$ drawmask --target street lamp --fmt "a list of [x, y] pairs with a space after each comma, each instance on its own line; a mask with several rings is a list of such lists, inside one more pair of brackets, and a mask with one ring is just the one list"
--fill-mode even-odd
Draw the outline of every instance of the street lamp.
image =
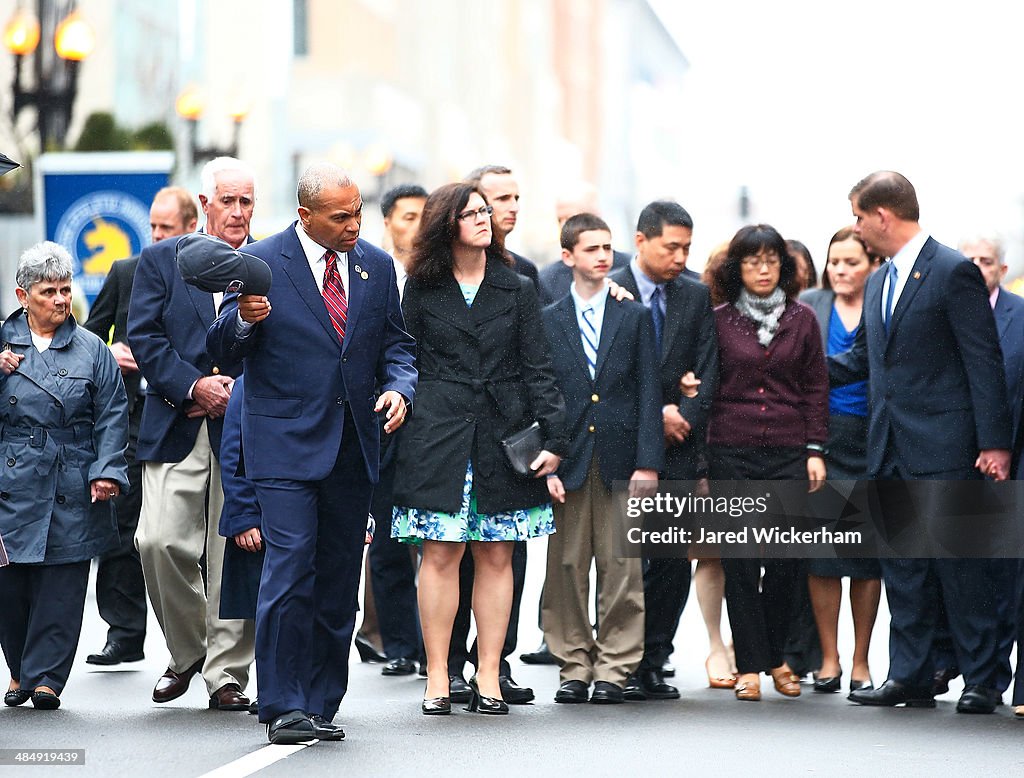
[[[66, 3], [62, 20], [53, 26], [53, 47], [38, 48], [42, 38], [49, 38], [50, 27], [61, 15], [53, 0], [36, 0], [36, 15], [23, 8], [16, 10], [3, 31], [4, 44], [14, 57], [13, 99], [12, 118], [15, 123], [23, 108], [35, 105], [41, 149], [64, 147], [76, 95], [79, 63], [90, 55], [95, 47], [95, 35], [90, 25], [74, 7], [74, 2]], [[34, 88], [26, 88], [22, 76], [25, 60], [33, 55]], [[39, 20], [46, 26], [46, 36]]]
[[199, 144], [199, 121], [205, 111], [205, 102], [200, 91], [197, 87], [190, 85], [178, 95], [175, 105], [176, 112], [188, 125], [189, 148], [193, 165], [221, 156], [238, 157], [240, 129], [248, 114], [248, 106], [239, 99], [227, 110], [233, 125], [230, 143], [226, 146], [209, 145], [204, 147]]

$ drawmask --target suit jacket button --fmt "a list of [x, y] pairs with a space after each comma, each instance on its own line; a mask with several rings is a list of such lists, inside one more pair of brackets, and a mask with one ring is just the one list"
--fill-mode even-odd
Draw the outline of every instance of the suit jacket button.
[[344, 405], [345, 400], [341, 397], [337, 397], [336, 400], [336, 404], [340, 406]]
[[66, 369], [62, 368], [58, 370], [58, 375], [62, 377], [67, 376], [68, 372]]
[[341, 363], [347, 363], [347, 357], [343, 357], [341, 361], [343, 362]]
[[5, 491], [4, 492], [0, 492], [0, 500], [8, 500], [10, 497], [10, 493]]
[[12, 405], [16, 405], [19, 399], [15, 396], [11, 396], [9, 399], [9, 404]]
[[600, 399], [598, 394], [594, 393], [596, 394], [592, 394], [591, 399], [592, 403], [597, 403]]
[[7, 457], [6, 463], [8, 467], [13, 467], [16, 463], [16, 459], [12, 457], [8, 458]]
[[214, 366], [211, 371], [213, 375], [219, 375], [220, 371], [219, 367], [215, 366]]
[[56, 502], [59, 504], [64, 504], [66, 501], [66, 497], [62, 494], [60, 494], [56, 496]]
[[596, 431], [596, 429], [594, 425], [590, 425], [588, 428], [588, 431], [592, 433]]

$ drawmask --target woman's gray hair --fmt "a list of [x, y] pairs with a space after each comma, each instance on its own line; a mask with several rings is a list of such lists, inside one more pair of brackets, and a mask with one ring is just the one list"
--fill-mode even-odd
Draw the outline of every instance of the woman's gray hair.
[[19, 260], [16, 276], [17, 285], [28, 292], [34, 284], [44, 281], [60, 281], [72, 278], [73, 264], [70, 253], [61, 245], [51, 241], [44, 241], [33, 246], [23, 252]]

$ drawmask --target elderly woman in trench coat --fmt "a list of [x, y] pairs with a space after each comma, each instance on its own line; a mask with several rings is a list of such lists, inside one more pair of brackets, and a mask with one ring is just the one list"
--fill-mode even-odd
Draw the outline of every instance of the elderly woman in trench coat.
[[77, 326], [71, 312], [71, 257], [63, 247], [46, 241], [27, 250], [20, 258], [16, 278], [21, 309], [6, 320], [0, 333], [0, 535], [11, 564], [0, 568], [0, 643], [12, 677], [3, 702], [11, 707], [31, 700], [35, 708], [56, 709], [71, 668], [80, 634], [91, 558], [117, 546], [118, 534], [111, 499], [128, 488], [125, 452], [127, 441], [127, 400], [117, 363], [101, 339]]

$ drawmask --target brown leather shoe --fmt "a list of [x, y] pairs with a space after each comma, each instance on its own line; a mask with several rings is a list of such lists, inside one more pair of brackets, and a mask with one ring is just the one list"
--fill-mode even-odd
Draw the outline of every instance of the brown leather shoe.
[[250, 700], [243, 694], [239, 685], [235, 683], [228, 683], [217, 690], [211, 695], [208, 708], [223, 711], [248, 711], [250, 704]]
[[160, 678], [154, 688], [152, 698], [154, 702], [161, 703], [169, 702], [181, 696], [187, 691], [192, 677], [201, 671], [205, 661], [204, 656], [190, 667], [179, 674], [169, 668]]

